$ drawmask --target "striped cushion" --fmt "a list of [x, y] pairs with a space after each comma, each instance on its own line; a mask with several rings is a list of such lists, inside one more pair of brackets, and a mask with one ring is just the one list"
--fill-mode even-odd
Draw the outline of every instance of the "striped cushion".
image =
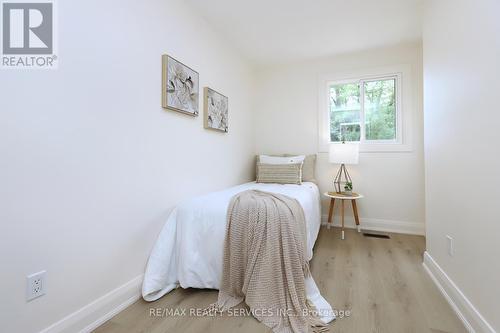
[[290, 184], [301, 184], [302, 176], [302, 163], [298, 164], [264, 164], [259, 162], [257, 165], [257, 183], [267, 183]]
[[[315, 176], [316, 155], [306, 155], [303, 163], [302, 172], [302, 181], [305, 182], [310, 182], [317, 183]], [[297, 154], [285, 154], [284, 156], [286, 157], [293, 156], [297, 156]]]

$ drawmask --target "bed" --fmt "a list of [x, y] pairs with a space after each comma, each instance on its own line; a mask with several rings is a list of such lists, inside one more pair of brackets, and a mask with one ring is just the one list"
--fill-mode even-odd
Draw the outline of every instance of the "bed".
[[[309, 261], [313, 255], [313, 248], [319, 232], [320, 224], [320, 194], [317, 186], [311, 182], [304, 182], [300, 185], [290, 184], [266, 184], [250, 182], [223, 190], [196, 197], [186, 201], [175, 207], [169, 216], [157, 240], [149, 259], [146, 269], [142, 292], [143, 298], [147, 301], [155, 301], [178, 286], [185, 288], [201, 288], [218, 289], [221, 280], [227, 209], [230, 201], [234, 195], [244, 191], [253, 189], [286, 195], [298, 200], [304, 210], [307, 227], [307, 256]], [[323, 322], [327, 323], [335, 318], [332, 308], [321, 295], [312, 277], [305, 280], [307, 299], [316, 307]]]

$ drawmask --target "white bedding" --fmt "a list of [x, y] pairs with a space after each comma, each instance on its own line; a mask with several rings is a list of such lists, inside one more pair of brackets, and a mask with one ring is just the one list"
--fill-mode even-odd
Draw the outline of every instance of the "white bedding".
[[[227, 208], [232, 197], [236, 194], [245, 190], [254, 189], [283, 194], [297, 199], [304, 209], [307, 226], [307, 250], [308, 260], [312, 258], [314, 245], [320, 228], [320, 196], [318, 188], [314, 183], [305, 182], [301, 185], [285, 184], [287, 185], [253, 183], [247, 183], [224, 190], [193, 198], [182, 203], [173, 210], [167, 220], [159, 236], [151, 254], [146, 269], [142, 292], [143, 298], [147, 301], [155, 301], [178, 286], [185, 288], [201, 288], [218, 289], [222, 272], [223, 246], [225, 234]], [[317, 308], [323, 321], [328, 323], [335, 318], [331, 307], [320, 294], [314, 281], [311, 277], [306, 280], [306, 287], [307, 297]]]

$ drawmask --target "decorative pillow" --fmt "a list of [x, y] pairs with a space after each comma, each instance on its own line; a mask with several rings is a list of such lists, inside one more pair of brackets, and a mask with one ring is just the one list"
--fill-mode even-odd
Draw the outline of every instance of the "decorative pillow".
[[305, 156], [306, 155], [291, 156], [281, 157], [283, 156], [278, 156], [260, 155], [259, 158], [259, 162], [265, 164], [295, 164], [304, 162]]
[[267, 183], [290, 184], [301, 184], [302, 172], [302, 163], [288, 164], [266, 164], [258, 162], [257, 165], [257, 183]]
[[[312, 182], [316, 183], [315, 174], [316, 155], [306, 155], [304, 161], [304, 163], [302, 169], [302, 181], [305, 182]], [[288, 157], [291, 156], [296, 156], [298, 155], [293, 155], [285, 154], [284, 156]]]

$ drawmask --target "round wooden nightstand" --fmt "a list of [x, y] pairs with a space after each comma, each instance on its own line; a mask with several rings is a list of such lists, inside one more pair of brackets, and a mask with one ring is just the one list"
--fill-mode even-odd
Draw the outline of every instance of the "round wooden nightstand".
[[323, 194], [330, 198], [330, 202], [327, 227], [329, 229], [332, 224], [333, 226], [333, 216], [335, 200], [341, 200], [341, 224], [342, 230], [341, 235], [342, 241], [345, 237], [344, 230], [344, 200], [351, 200], [355, 220], [357, 227], [359, 233], [360, 231], [360, 225], [358, 213], [357, 208], [356, 200], [363, 198], [363, 195], [353, 192], [350, 196], [342, 193], [331, 192], [327, 192]]

